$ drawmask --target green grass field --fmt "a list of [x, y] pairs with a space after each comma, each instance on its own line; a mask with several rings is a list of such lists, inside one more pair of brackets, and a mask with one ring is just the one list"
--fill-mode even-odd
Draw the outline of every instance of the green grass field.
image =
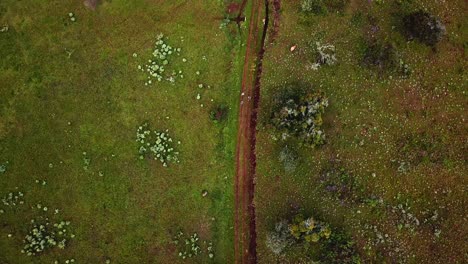
[[[10, 207], [2, 205], [5, 213], [0, 214], [0, 263], [63, 263], [67, 259], [75, 259], [77, 263], [144, 263], [175, 263], [182, 260], [178, 257], [179, 248], [171, 241], [180, 229], [188, 236], [196, 232], [203, 239], [214, 243], [214, 261], [205, 254], [188, 262], [230, 262], [233, 255], [233, 181], [238, 91], [241, 66], [239, 62], [239, 40], [227, 30], [219, 28], [225, 13], [225, 4], [219, 0], [203, 1], [105, 1], [94, 11], [89, 10], [79, 1], [0, 1], [0, 24], [9, 28], [0, 34], [0, 165], [6, 163], [6, 172], [0, 174], [0, 197], [17, 190], [24, 193], [24, 204]], [[29, 257], [21, 253], [24, 238], [30, 227], [30, 220], [40, 216], [70, 221], [70, 229], [75, 235], [64, 250], [54, 248], [38, 256]], [[148, 122], [153, 130], [167, 130], [178, 144], [180, 163], [165, 168], [157, 161], [139, 159], [136, 131], [143, 122]], [[136, 68], [151, 58], [152, 48], [158, 33], [164, 33], [170, 46], [181, 48], [180, 55], [171, 56], [169, 70], [182, 70], [184, 77], [173, 84], [165, 81], [145, 87], [145, 74]], [[229, 106], [228, 119], [219, 125], [209, 119], [210, 110], [219, 103]], [[208, 190], [208, 196], [202, 197], [202, 190]], [[70, 11], [76, 20], [71, 22]]]

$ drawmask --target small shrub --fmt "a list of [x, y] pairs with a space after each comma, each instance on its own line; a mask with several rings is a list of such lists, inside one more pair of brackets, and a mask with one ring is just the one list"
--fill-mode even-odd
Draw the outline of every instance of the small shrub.
[[398, 67], [399, 63], [399, 56], [394, 45], [389, 43], [373, 42], [367, 46], [364, 56], [363, 61], [366, 66], [376, 68], [381, 72], [394, 71]]
[[317, 242], [321, 239], [328, 239], [331, 234], [331, 230], [328, 225], [322, 222], [315, 220], [313, 217], [305, 218], [300, 213], [294, 217], [292, 222], [289, 226], [289, 230], [292, 236], [298, 241], [303, 240], [309, 243]]
[[403, 24], [405, 36], [409, 39], [416, 39], [425, 44], [431, 46], [433, 46], [439, 42], [442, 38], [446, 31], [445, 27], [440, 20], [428, 13], [423, 11], [417, 11], [406, 15], [403, 19]]
[[227, 119], [228, 113], [228, 107], [225, 105], [216, 105], [210, 112], [210, 118], [213, 122], [218, 123], [220, 123]]
[[289, 230], [288, 222], [286, 220], [282, 220], [275, 225], [275, 229], [267, 234], [266, 243], [267, 246], [274, 254], [279, 255], [283, 253], [286, 249], [294, 243], [294, 240]]
[[325, 143], [325, 134], [322, 128], [322, 115], [328, 105], [328, 100], [321, 92], [317, 92], [313, 93], [308, 93], [297, 98], [288, 98], [280, 103], [280, 108], [273, 112], [271, 122], [278, 132], [280, 138], [284, 140], [291, 136], [292, 136], [300, 140], [302, 144], [313, 146], [318, 146]]
[[323, 243], [321, 253], [320, 259], [320, 263], [339, 264], [358, 264], [362, 263], [361, 259], [356, 249], [354, 241], [347, 235], [342, 232], [336, 231], [331, 234], [330, 238]]
[[316, 48], [315, 46], [316, 55], [315, 62], [312, 64], [311, 69], [316, 70], [323, 65], [334, 65], [337, 61], [335, 53], [335, 46], [330, 44], [322, 44], [319, 42], [315, 42]]
[[[148, 128], [148, 124], [146, 123], [138, 127], [137, 134], [137, 138], [136, 140], [140, 145], [139, 149], [140, 159], [143, 159], [145, 155], [149, 155], [155, 160], [159, 160], [165, 168], [170, 163], [179, 163], [178, 155], [179, 153], [174, 150], [173, 144], [173, 140], [170, 136], [167, 129], [165, 132], [153, 131]], [[180, 140], [178, 143], [180, 144]]]

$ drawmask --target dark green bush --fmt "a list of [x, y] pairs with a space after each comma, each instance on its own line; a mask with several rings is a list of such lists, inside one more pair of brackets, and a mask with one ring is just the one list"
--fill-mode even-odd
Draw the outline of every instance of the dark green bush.
[[434, 46], [436, 44], [441, 40], [446, 31], [445, 27], [440, 20], [428, 13], [423, 11], [417, 11], [406, 15], [403, 19], [403, 27], [404, 33], [408, 39], [416, 39], [425, 44], [430, 46]]
[[310, 92], [304, 95], [288, 97], [280, 101], [277, 109], [272, 112], [271, 124], [276, 128], [278, 138], [285, 140], [290, 137], [297, 139], [303, 144], [311, 146], [318, 146], [325, 143], [325, 134], [322, 128], [322, 115], [328, 105], [328, 100], [323, 93], [317, 92], [314, 93]]

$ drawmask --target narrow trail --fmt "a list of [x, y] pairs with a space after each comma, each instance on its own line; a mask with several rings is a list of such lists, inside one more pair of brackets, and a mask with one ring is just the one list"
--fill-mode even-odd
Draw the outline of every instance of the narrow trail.
[[265, 43], [269, 22], [269, 0], [243, 0], [238, 18], [242, 17], [248, 3], [251, 5], [251, 12], [248, 20], [249, 24], [249, 30], [246, 45], [245, 58], [243, 70], [239, 114], [239, 124], [237, 137], [236, 158], [235, 195], [234, 243], [235, 263], [257, 263], [257, 254], [256, 250], [257, 242], [255, 204], [254, 205], [255, 182], [256, 156], [255, 152], [256, 142], [256, 132], [258, 109], [260, 97], [260, 85], [262, 70], [262, 61], [265, 50]]

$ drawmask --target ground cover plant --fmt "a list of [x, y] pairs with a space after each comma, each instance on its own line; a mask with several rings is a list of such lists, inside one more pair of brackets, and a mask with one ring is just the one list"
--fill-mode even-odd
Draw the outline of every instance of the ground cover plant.
[[[230, 32], [231, 25], [220, 30], [219, 25], [226, 14], [226, 4], [218, 0], [193, 2], [181, 1], [163, 1], [156, 4], [143, 1], [68, 1], [21, 2], [7, 0], [0, 2], [0, 146], [0, 200], [0, 251], [0, 263], [187, 263], [176, 254], [170, 230], [197, 230], [198, 236], [211, 243], [212, 259], [207, 252], [202, 259], [214, 263], [232, 262], [233, 250], [232, 180], [234, 173], [233, 157], [235, 142], [241, 39], [238, 31]], [[136, 131], [145, 121], [151, 124], [151, 141], [141, 160], [139, 153], [140, 141], [136, 142]], [[219, 124], [213, 124], [208, 115], [217, 105], [224, 105], [230, 112]], [[150, 149], [157, 141], [155, 129], [159, 134], [164, 151], [157, 147]], [[163, 161], [154, 159], [161, 151], [170, 155], [160, 155]], [[72, 223], [65, 227], [60, 225], [61, 221]], [[206, 189], [209, 195], [199, 195]], [[166, 134], [168, 128], [172, 143]]]

